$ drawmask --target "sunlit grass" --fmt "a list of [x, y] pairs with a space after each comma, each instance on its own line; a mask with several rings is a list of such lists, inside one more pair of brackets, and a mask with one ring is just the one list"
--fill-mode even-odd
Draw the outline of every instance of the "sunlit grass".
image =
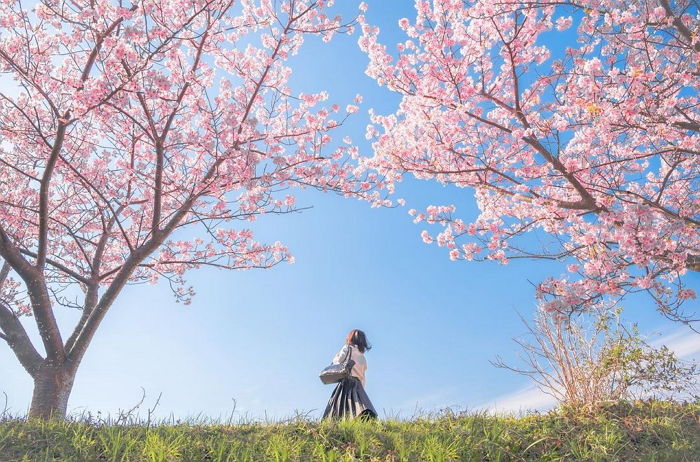
[[494, 416], [481, 413], [447, 413], [404, 420], [320, 422], [301, 417], [282, 423], [243, 422], [235, 424], [220, 424], [198, 421], [180, 423], [166, 422], [112, 422], [87, 418], [80, 421], [35, 421], [6, 417], [0, 421], [0, 460], [5, 461], [222, 461], [313, 461], [334, 462], [357, 461], [418, 461], [422, 462], [535, 460], [540, 461], [601, 460], [700, 461], [700, 402], [680, 404], [668, 402], [651, 401], [640, 403], [619, 403], [593, 413], [564, 410], [521, 416]]

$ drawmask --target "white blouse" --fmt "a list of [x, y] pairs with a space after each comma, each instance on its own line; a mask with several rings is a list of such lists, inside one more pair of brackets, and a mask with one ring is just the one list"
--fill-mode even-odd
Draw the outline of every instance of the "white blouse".
[[332, 362], [334, 364], [339, 364], [347, 357], [348, 348], [351, 348], [351, 358], [355, 363], [351, 371], [351, 375], [359, 379], [363, 387], [365, 387], [365, 376], [367, 367], [367, 363], [364, 354], [355, 346], [345, 344], [335, 356]]

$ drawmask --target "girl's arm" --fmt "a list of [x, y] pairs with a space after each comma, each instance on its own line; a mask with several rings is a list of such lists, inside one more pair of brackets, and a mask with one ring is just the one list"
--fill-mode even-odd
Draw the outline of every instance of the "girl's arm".
[[340, 364], [346, 357], [348, 353], [349, 345], [345, 344], [335, 356], [332, 361], [332, 364]]

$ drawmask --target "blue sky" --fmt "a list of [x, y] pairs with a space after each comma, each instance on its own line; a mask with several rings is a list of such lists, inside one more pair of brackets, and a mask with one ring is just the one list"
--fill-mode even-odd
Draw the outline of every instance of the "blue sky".
[[[435, 204], [455, 203], [461, 216], [468, 218], [476, 213], [469, 191], [408, 179], [397, 194], [408, 201], [407, 208], [371, 209], [367, 203], [307, 190], [299, 195], [297, 202], [314, 208], [295, 215], [263, 217], [254, 227], [261, 242], [283, 241], [297, 258], [294, 265], [284, 264], [267, 271], [224, 272], [204, 268], [188, 275], [198, 292], [191, 306], [176, 305], [166, 285], [128, 287], [108, 314], [79, 371], [68, 411], [112, 413], [130, 408], [140, 400], [142, 386], [148, 395], [143, 407], [151, 407], [162, 392], [156, 415], [227, 417], [235, 406], [235, 417], [284, 418], [299, 410], [319, 417], [333, 388], [320, 383], [316, 375], [339, 349], [349, 328], [364, 329], [374, 347], [368, 354], [367, 392], [382, 415], [408, 417], [417, 410], [489, 407], [505, 410], [546, 406], [550, 403], [531, 387], [527, 379], [490, 365], [496, 355], [513, 359], [516, 352], [511, 338], [525, 332], [517, 313], [529, 318], [535, 306], [533, 283], [564, 272], [561, 264], [542, 261], [515, 261], [510, 264], [451, 262], [444, 249], [421, 243], [421, 225], [413, 225], [406, 209]], [[363, 75], [367, 60], [356, 46], [357, 35], [336, 37], [330, 45], [315, 41], [307, 43], [293, 63], [297, 69], [291, 85], [298, 92], [329, 90], [333, 102], [348, 104], [357, 92], [365, 96], [361, 110], [337, 136], [350, 135], [368, 155], [369, 149], [363, 138], [369, 106], [381, 113], [392, 112], [399, 99]], [[661, 318], [644, 298], [637, 298], [626, 304], [629, 318], [639, 322], [643, 332], [664, 340], [687, 358], [699, 357], [700, 336]], [[32, 382], [8, 349], [0, 344], [0, 392], [6, 392], [10, 409], [24, 413], [30, 401]], [[414, 17], [413, 3], [405, 1], [371, 1], [368, 19], [382, 28], [381, 40], [389, 45], [403, 39], [396, 24], [400, 17]], [[347, 16], [355, 13], [357, 2], [339, 2]], [[685, 279], [693, 287], [700, 290], [700, 275], [694, 273]], [[61, 320], [71, 325], [79, 313], [61, 312]]]

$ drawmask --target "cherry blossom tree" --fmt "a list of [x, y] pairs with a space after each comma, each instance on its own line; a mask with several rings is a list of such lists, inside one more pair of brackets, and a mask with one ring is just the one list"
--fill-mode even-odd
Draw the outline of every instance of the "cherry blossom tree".
[[600, 0], [564, 1], [416, 0], [416, 20], [401, 19], [398, 24], [408, 38], [390, 51], [379, 40], [379, 30], [361, 16], [362, 36], [358, 44], [370, 56], [367, 74], [402, 98], [396, 113], [388, 115], [373, 114], [366, 136], [373, 141], [374, 158], [368, 163], [396, 183], [407, 174], [466, 189], [473, 194], [480, 212], [473, 220], [457, 216], [453, 205], [434, 205], [423, 211], [409, 210], [415, 221], [440, 227], [438, 233], [423, 231], [423, 241], [448, 248], [452, 260], [494, 260], [503, 264], [515, 258], [544, 258], [564, 261], [569, 274], [540, 282], [537, 292], [546, 309], [571, 312], [600, 303], [613, 303], [631, 292], [648, 292], [664, 315], [689, 323], [693, 319], [683, 302], [697, 296], [681, 282], [687, 270], [700, 270], [700, 180], [700, 67], [700, 6], [695, 0]]
[[[378, 197], [367, 179], [354, 176], [349, 158], [356, 155], [355, 148], [334, 145], [329, 133], [357, 108], [326, 104], [327, 93], [297, 94], [287, 87], [292, 70], [285, 62], [299, 51], [306, 36], [319, 35], [327, 42], [337, 32], [348, 32], [353, 26], [327, 14], [328, 1], [274, 0], [42, 0], [29, 10], [18, 0], [0, 1], [0, 71], [4, 89], [0, 96], [0, 335], [35, 382], [30, 417], [64, 417], [76, 371], [107, 312], [127, 284], [167, 279], [178, 299], [187, 303], [194, 292], [183, 284], [186, 270], [207, 266], [228, 269], [267, 268], [292, 258], [284, 244], [259, 244], [244, 224], [263, 214], [283, 214], [296, 210], [290, 187], [312, 187], [355, 195]], [[63, 306], [80, 309], [82, 315], [72, 330], [60, 329], [55, 310]], [[35, 321], [42, 345], [34, 346], [20, 318], [28, 315]]]

